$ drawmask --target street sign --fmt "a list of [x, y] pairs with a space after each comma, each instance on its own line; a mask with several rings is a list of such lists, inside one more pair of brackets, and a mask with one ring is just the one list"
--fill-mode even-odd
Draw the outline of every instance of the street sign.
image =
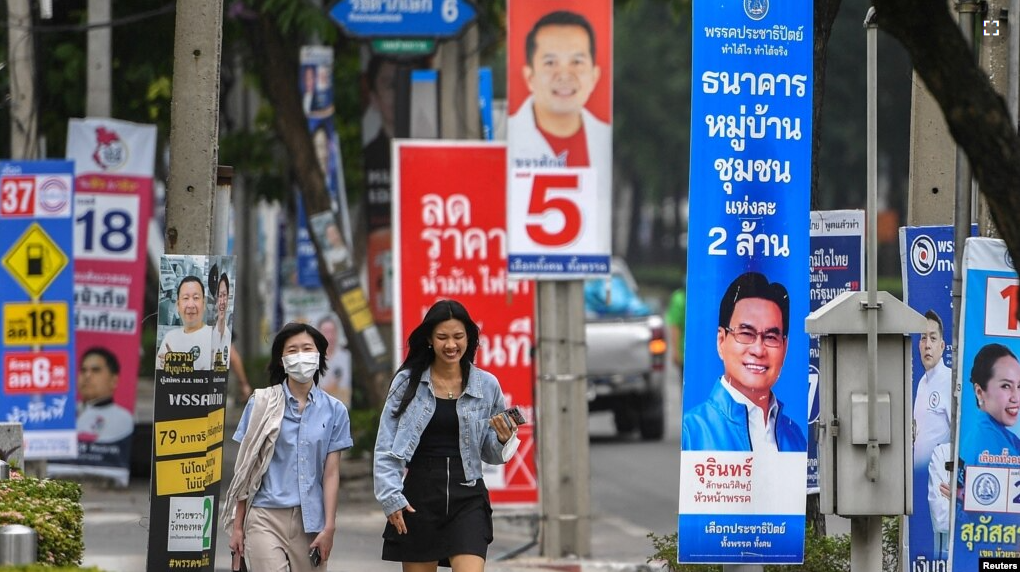
[[68, 304], [62, 300], [57, 302], [32, 302], [28, 303], [8, 302], [3, 303], [3, 341], [5, 346], [59, 346], [66, 345], [69, 340], [69, 319]]
[[435, 39], [429, 38], [381, 38], [377, 39], [373, 39], [370, 44], [371, 50], [374, 54], [390, 56], [423, 56], [431, 54], [435, 51], [436, 43]]
[[330, 15], [351, 37], [372, 38], [384, 37], [388, 38], [411, 37], [448, 38], [456, 36], [477, 17], [477, 10], [472, 4], [464, 0], [415, 1], [371, 0], [341, 0], [330, 9]]
[[56, 243], [38, 223], [32, 223], [11, 248], [4, 257], [2, 263], [14, 279], [33, 297], [39, 297], [60, 273], [68, 263], [68, 258]]

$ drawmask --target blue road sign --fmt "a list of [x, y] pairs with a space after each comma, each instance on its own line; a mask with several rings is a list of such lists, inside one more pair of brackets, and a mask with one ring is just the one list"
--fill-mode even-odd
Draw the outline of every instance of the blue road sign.
[[458, 35], [477, 15], [477, 10], [472, 4], [464, 0], [341, 0], [330, 9], [330, 15], [344, 30], [348, 35], [361, 38], [388, 37], [392, 38], [407, 37], [423, 37], [446, 38]]

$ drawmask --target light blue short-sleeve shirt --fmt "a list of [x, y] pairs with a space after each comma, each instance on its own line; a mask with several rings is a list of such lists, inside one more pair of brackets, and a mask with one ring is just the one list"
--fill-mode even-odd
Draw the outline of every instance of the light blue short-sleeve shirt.
[[[286, 404], [280, 432], [271, 461], [252, 502], [252, 506], [264, 508], [284, 508], [301, 507], [305, 533], [321, 532], [325, 524], [323, 492], [322, 483], [326, 456], [333, 451], [341, 451], [352, 447], [349, 413], [343, 403], [315, 386], [311, 388], [304, 411], [299, 413], [297, 400], [290, 391], [287, 384], [283, 383]], [[255, 400], [249, 400], [233, 437], [236, 442], [241, 441], [248, 427]]]

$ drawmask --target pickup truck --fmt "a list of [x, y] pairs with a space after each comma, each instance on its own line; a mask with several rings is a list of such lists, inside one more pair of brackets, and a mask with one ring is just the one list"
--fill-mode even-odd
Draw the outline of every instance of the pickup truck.
[[612, 410], [617, 433], [626, 435], [637, 429], [643, 441], [661, 440], [664, 434], [665, 421], [664, 398], [665, 361], [667, 348], [663, 316], [654, 314], [638, 296], [636, 283], [625, 263], [620, 258], [613, 258], [610, 278], [588, 280], [585, 285], [586, 337], [589, 411]]

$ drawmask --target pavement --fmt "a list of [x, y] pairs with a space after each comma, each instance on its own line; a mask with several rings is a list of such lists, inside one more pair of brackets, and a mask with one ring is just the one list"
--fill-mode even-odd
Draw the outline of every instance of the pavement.
[[[661, 563], [647, 564], [644, 555], [652, 553], [651, 542], [644, 538], [643, 530], [621, 530], [620, 519], [610, 515], [592, 515], [592, 558], [548, 558], [541, 555], [538, 548], [537, 508], [518, 509], [494, 507], [494, 542], [490, 547], [486, 569], [490, 572], [649, 572], [661, 569]], [[85, 551], [83, 565], [97, 567], [106, 572], [139, 572], [145, 570], [149, 517], [149, 480], [133, 477], [127, 488], [114, 488], [104, 482], [86, 481], [83, 485]], [[341, 463], [341, 490], [334, 551], [325, 568], [325, 572], [390, 572], [400, 570], [400, 564], [380, 560], [384, 516], [372, 493], [371, 463], [369, 459], [345, 459]], [[224, 447], [224, 472], [221, 488], [220, 502], [228, 484], [238, 446], [230, 439], [236, 427], [239, 409], [228, 405]], [[217, 527], [214, 571], [228, 572], [230, 561], [227, 535]], [[642, 545], [634, 545], [640, 536]]]

